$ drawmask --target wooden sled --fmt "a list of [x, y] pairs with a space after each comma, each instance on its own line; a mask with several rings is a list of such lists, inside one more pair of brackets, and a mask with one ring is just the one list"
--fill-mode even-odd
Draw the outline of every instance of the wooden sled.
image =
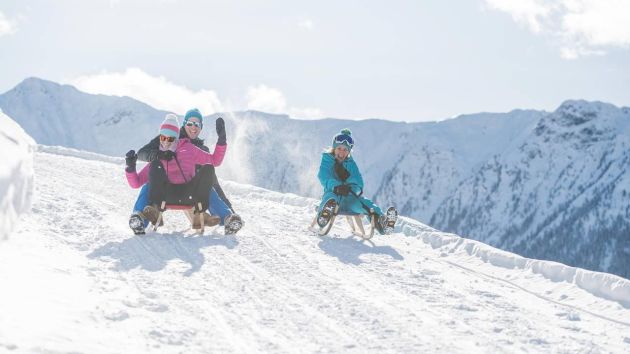
[[[351, 227], [353, 235], [360, 237], [365, 240], [369, 240], [373, 237], [375, 228], [375, 219], [376, 218], [372, 217], [370, 223], [368, 233], [366, 233], [363, 225], [362, 218], [363, 214], [340, 212], [338, 212], [339, 206], [337, 205], [333, 214], [327, 225], [322, 228], [317, 227], [317, 214], [310, 225], [310, 229], [313, 230], [320, 229], [316, 231], [319, 236], [323, 236], [327, 234], [331, 229], [338, 215], [345, 216], [347, 221]], [[373, 213], [372, 209], [370, 212]]]
[[[188, 205], [166, 204], [166, 201], [162, 201], [158, 208], [158, 215], [156, 223], [153, 226], [153, 230], [156, 231], [160, 225], [163, 219], [163, 212], [167, 210], [182, 210], [185, 214], [191, 224], [191, 228], [198, 231], [198, 233], [203, 234], [205, 229], [205, 225], [204, 214], [201, 202], [198, 202], [196, 207]], [[199, 229], [195, 228], [195, 221], [198, 221]], [[217, 223], [207, 226], [213, 226], [219, 223]]]

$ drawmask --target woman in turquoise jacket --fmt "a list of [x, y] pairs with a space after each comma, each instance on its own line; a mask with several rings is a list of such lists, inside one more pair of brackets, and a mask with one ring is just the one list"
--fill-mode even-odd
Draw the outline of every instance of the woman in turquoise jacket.
[[354, 142], [349, 129], [344, 129], [334, 137], [332, 149], [323, 153], [318, 175], [319, 180], [323, 187], [324, 193], [318, 211], [317, 223], [320, 227], [324, 227], [330, 219], [336, 206], [340, 206], [338, 213], [366, 214], [369, 218], [377, 217], [376, 228], [381, 234], [388, 234], [392, 232], [397, 218], [397, 210], [391, 206], [384, 215], [381, 209], [370, 200], [362, 196], [364, 183], [360, 172], [354, 160], [350, 155]]

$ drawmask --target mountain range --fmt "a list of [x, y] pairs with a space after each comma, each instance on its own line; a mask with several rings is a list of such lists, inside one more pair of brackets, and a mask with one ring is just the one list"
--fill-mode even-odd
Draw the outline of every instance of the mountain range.
[[[319, 197], [322, 191], [316, 177], [321, 154], [331, 143], [332, 137], [343, 128], [350, 128], [356, 141], [352, 153], [363, 174], [366, 194], [382, 206], [395, 204], [402, 214], [418, 219], [442, 231], [457, 233], [527, 257], [552, 260], [589, 269], [608, 272], [630, 278], [630, 178], [627, 172], [630, 164], [630, 108], [599, 102], [567, 100], [552, 112], [533, 110], [515, 110], [510, 112], [469, 114], [438, 122], [406, 123], [374, 119], [358, 121], [337, 119], [303, 120], [255, 111], [218, 113], [204, 117], [205, 128], [202, 135], [210, 146], [217, 139], [212, 122], [218, 116], [225, 117], [228, 136], [228, 153], [223, 165], [217, 169], [220, 178], [309, 197]], [[121, 157], [128, 149], [137, 149], [157, 134], [158, 127], [166, 113], [131, 98], [86, 94], [70, 86], [30, 77], [0, 97], [0, 107], [40, 144], [57, 145]]]

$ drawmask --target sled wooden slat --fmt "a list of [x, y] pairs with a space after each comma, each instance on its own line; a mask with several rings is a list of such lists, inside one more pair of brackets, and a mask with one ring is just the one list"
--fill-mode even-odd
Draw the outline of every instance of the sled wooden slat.
[[183, 205], [167, 204], [164, 209], [167, 210], [183, 210], [192, 209], [193, 207], [194, 206], [187, 205]]
[[158, 217], [156, 222], [153, 227], [153, 231], [157, 231], [158, 228], [163, 217], [163, 211], [165, 208], [166, 202], [164, 201], [162, 201], [160, 209], [158, 211]]
[[202, 206], [201, 202], [198, 202], [197, 207], [199, 211], [197, 214], [197, 215], [199, 218], [200, 223], [201, 227], [199, 232], [202, 234], [203, 234], [205, 228], [204, 221], [205, 223]]

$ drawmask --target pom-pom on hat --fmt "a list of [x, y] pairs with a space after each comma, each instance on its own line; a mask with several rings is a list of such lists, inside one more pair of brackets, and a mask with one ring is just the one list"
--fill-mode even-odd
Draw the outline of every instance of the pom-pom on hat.
[[161, 135], [178, 138], [179, 132], [179, 124], [177, 116], [174, 114], [170, 113], [166, 115], [164, 120], [160, 126], [159, 133]]
[[185, 126], [188, 120], [193, 117], [198, 118], [201, 124], [201, 128], [203, 128], [203, 118], [201, 113], [197, 108], [193, 108], [186, 112], [184, 119], [182, 123], [182, 126]]
[[342, 129], [339, 134], [335, 135], [333, 138], [333, 148], [335, 148], [341, 145], [344, 145], [350, 152], [354, 144], [354, 142], [352, 137], [351, 136], [352, 134], [350, 130], [346, 128], [347, 129]]

